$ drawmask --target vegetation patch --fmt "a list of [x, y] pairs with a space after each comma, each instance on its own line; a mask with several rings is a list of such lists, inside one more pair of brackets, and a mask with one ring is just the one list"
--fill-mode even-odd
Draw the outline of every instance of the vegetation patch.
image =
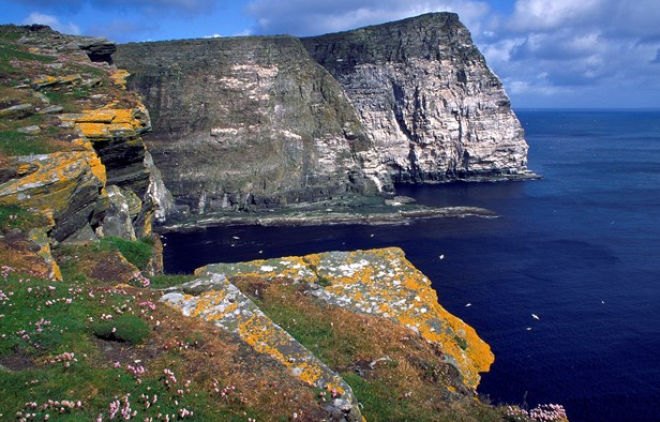
[[[341, 374], [353, 389], [358, 401], [364, 406], [362, 411], [368, 421], [507, 421], [506, 410], [502, 407], [493, 407], [474, 400], [474, 394], [465, 388], [454, 368], [442, 361], [442, 354], [440, 350], [406, 328], [387, 319], [355, 313], [319, 302], [306, 293], [307, 286], [280, 279], [272, 279], [266, 282], [256, 277], [245, 277], [237, 276], [231, 279], [244, 293], [249, 295], [265, 313], [333, 369]], [[329, 399], [323, 394], [322, 399]]]
[[19, 206], [13, 205], [0, 205], [0, 230], [5, 231], [9, 229], [14, 229], [27, 230], [38, 227], [42, 227], [48, 225], [48, 220], [43, 214], [29, 211]]
[[113, 250], [116, 250], [132, 264], [140, 270], [144, 270], [150, 262], [153, 253], [154, 243], [153, 239], [146, 237], [136, 241], [131, 241], [116, 237], [106, 237], [101, 240], [101, 247]]
[[140, 344], [149, 334], [151, 330], [147, 323], [139, 317], [128, 315], [123, 315], [114, 319], [106, 319], [95, 323], [92, 327], [93, 334], [103, 339], [122, 342], [126, 342], [132, 344]]

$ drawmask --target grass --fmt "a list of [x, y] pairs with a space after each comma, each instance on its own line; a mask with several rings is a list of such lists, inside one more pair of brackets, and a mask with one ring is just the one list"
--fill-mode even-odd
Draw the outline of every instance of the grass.
[[44, 154], [54, 152], [53, 146], [46, 142], [41, 137], [37, 137], [18, 132], [14, 130], [0, 130], [0, 152], [1, 152], [9, 156], [18, 156], [34, 154]]
[[0, 73], [6, 76], [20, 76], [21, 73], [19, 69], [11, 63], [13, 60], [20, 61], [35, 61], [42, 64], [50, 63], [54, 61], [54, 58], [27, 52], [24, 48], [18, 46], [12, 43], [7, 42], [3, 40], [4, 41], [0, 41]]
[[176, 286], [195, 280], [197, 277], [193, 275], [185, 274], [176, 274], [172, 275], [157, 275], [150, 278], [152, 288], [161, 289]]
[[148, 336], [151, 330], [147, 323], [142, 319], [138, 317], [129, 315], [122, 315], [117, 318], [110, 320], [104, 320], [97, 322], [92, 326], [92, 330], [95, 336], [103, 339], [129, 343], [135, 345], [142, 343]]
[[146, 237], [137, 241], [131, 241], [116, 237], [106, 237], [101, 240], [100, 245], [103, 248], [116, 250], [120, 252], [131, 264], [135, 265], [138, 269], [143, 270], [147, 267], [152, 257], [153, 251], [153, 239]]
[[[108, 285], [78, 273], [65, 272], [63, 282], [50, 282], [6, 269], [0, 276], [0, 396], [0, 414], [16, 416], [17, 420], [29, 413], [37, 414], [28, 420], [42, 420], [83, 421], [95, 420], [99, 414], [107, 421], [111, 403], [118, 399], [122, 408], [128, 401], [137, 421], [149, 418], [161, 422], [167, 413], [170, 420], [188, 419], [202, 421], [245, 421], [252, 418], [262, 421], [288, 421], [294, 409], [311, 416], [300, 420], [320, 420], [321, 408], [317, 405], [313, 390], [302, 385], [284, 370], [237, 341], [234, 337], [196, 319], [185, 319], [157, 302], [158, 294], [150, 290]], [[184, 409], [195, 413], [184, 417]]]
[[0, 231], [5, 231], [9, 229], [19, 229], [23, 231], [38, 227], [42, 227], [48, 224], [46, 217], [39, 213], [29, 211], [21, 207], [14, 205], [0, 205]]

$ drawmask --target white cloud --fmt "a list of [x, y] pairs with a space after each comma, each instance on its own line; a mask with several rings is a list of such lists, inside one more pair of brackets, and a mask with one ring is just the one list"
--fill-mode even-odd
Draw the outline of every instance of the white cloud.
[[462, 0], [430, 0], [419, 2], [402, 2], [398, 0], [320, 0], [312, 2], [305, 0], [254, 0], [249, 3], [245, 10], [258, 21], [254, 32], [262, 34], [276, 34], [287, 33], [300, 36], [317, 35], [351, 29], [401, 19], [426, 13], [446, 11], [459, 13], [463, 22], [473, 28], [478, 28], [481, 21], [489, 12], [489, 7], [484, 1]]
[[48, 15], [37, 12], [32, 12], [28, 17], [23, 20], [23, 24], [37, 24], [48, 25], [53, 29], [59, 32], [67, 34], [76, 35], [81, 34], [80, 27], [72, 23], [62, 24], [56, 16]]
[[238, 32], [232, 35], [233, 36], [248, 36], [253, 35], [252, 31], [249, 29], [245, 29], [245, 30]]
[[511, 30], [522, 31], [546, 31], [564, 27], [571, 24], [584, 21], [586, 17], [591, 17], [601, 12], [605, 0], [555, 0], [551, 1], [543, 0], [518, 0], [515, 5], [515, 9], [509, 23]]

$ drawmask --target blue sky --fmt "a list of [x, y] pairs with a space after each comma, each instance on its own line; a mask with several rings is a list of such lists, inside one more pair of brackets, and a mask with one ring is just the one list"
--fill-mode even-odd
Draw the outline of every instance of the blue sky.
[[458, 13], [492, 68], [502, 80], [515, 108], [534, 107], [602, 107], [607, 108], [660, 107], [660, 0], [424, 0], [416, 1], [394, 0], [118, 0], [0, 0], [0, 23], [42, 23], [66, 33], [103, 36], [118, 42], [221, 36], [277, 34], [287, 33], [300, 36], [321, 34], [399, 19], [433, 11], [452, 11]]

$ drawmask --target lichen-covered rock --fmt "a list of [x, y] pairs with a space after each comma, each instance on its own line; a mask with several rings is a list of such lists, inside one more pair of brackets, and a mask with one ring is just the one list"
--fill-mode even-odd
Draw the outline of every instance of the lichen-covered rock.
[[90, 222], [98, 225], [107, 206], [107, 197], [104, 190], [105, 184], [105, 169], [98, 156], [93, 151], [83, 150], [77, 151], [16, 157], [11, 160], [25, 168], [26, 172], [0, 185], [0, 205], [17, 205], [27, 209], [35, 209], [52, 212], [55, 224], [50, 235], [56, 240], [62, 241]]
[[188, 206], [193, 212], [240, 209], [257, 210], [279, 208], [299, 203], [359, 194], [368, 195], [391, 189], [389, 177], [366, 172], [364, 161], [375, 154], [372, 143], [364, 132], [356, 114], [337, 81], [311, 58], [297, 38], [284, 37], [251, 37], [145, 43], [122, 45], [115, 56], [116, 63], [130, 71], [129, 86], [140, 93], [153, 117], [154, 129], [147, 142], [155, 163], [163, 172], [165, 183], [179, 204]]
[[521, 126], [510, 108], [510, 102], [499, 80], [487, 66], [484, 58], [472, 42], [469, 32], [454, 13], [434, 13], [400, 21], [344, 32], [303, 39], [304, 44], [312, 56], [336, 77], [359, 112], [362, 122], [374, 140], [381, 163], [387, 166], [395, 181], [414, 182], [472, 179], [528, 178], [534, 176], [526, 167], [528, 149]]
[[358, 403], [350, 387], [342, 378], [269, 318], [246, 296], [221, 274], [211, 274], [179, 287], [168, 289], [160, 300], [181, 311], [185, 316], [201, 318], [238, 335], [244, 341], [260, 353], [268, 355], [289, 369], [293, 374], [304, 382], [317, 388], [332, 391], [337, 395], [332, 402], [332, 406], [342, 414], [345, 421], [363, 421]]
[[[132, 240], [150, 235], [157, 206], [164, 204], [167, 193], [140, 137], [151, 129], [149, 114], [135, 93], [127, 92], [125, 85], [126, 72], [112, 68], [106, 64], [92, 63], [81, 47], [101, 61], [115, 49], [114, 44], [103, 40], [77, 37], [61, 34], [45, 26], [22, 27], [3, 24], [0, 28], [0, 46], [7, 59], [0, 86], [0, 125], [9, 137], [0, 147], [0, 205], [15, 205], [25, 209], [36, 209], [52, 216], [53, 225], [36, 234], [41, 255], [49, 266], [49, 245], [44, 240], [79, 242], [95, 241], [104, 234]], [[58, 276], [54, 267], [50, 274]]]
[[438, 302], [437, 292], [431, 287], [431, 282], [406, 259], [403, 251], [397, 247], [364, 251], [348, 252], [331, 252], [298, 257], [293, 257], [228, 264], [212, 264], [196, 270], [196, 275], [203, 276], [222, 274], [227, 276], [242, 275], [258, 277], [267, 280], [282, 278], [304, 283], [314, 283], [316, 288], [311, 290], [314, 296], [333, 305], [349, 309], [356, 312], [379, 316], [393, 320], [409, 328], [427, 340], [436, 344], [442, 350], [445, 361], [458, 369], [464, 384], [471, 389], [476, 389], [480, 379], [479, 373], [488, 371], [494, 360], [490, 347], [480, 339], [473, 328], [448, 312]]

